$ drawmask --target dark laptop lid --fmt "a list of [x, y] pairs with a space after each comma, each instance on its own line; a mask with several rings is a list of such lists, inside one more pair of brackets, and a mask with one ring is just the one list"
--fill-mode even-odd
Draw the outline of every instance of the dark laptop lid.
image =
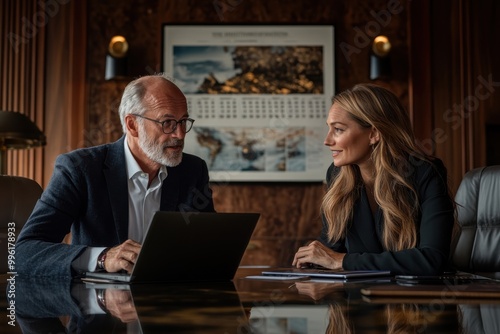
[[[159, 211], [155, 214], [148, 230], [139, 255], [130, 278], [129, 282], [195, 282], [228, 281], [232, 280], [259, 218], [261, 214], [255, 213], [210, 213], [182, 212], [163, 212]], [[104, 273], [101, 278], [116, 279], [109, 275]], [[91, 273], [88, 273], [86, 277], [97, 277]], [[128, 281], [125, 277], [124, 281]]]

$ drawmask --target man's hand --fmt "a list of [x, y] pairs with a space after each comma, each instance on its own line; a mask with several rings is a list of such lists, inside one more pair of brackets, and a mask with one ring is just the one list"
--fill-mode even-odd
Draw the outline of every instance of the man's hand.
[[142, 245], [130, 239], [119, 245], [108, 250], [106, 254], [106, 258], [104, 262], [104, 267], [107, 272], [117, 272], [121, 270], [125, 270], [130, 274], [135, 263]]
[[292, 265], [298, 268], [306, 267], [311, 264], [319, 265], [326, 268], [331, 269], [342, 269], [342, 262], [345, 255], [344, 253], [339, 253], [332, 250], [320, 242], [318, 241], [313, 241], [306, 246], [300, 247], [294, 257]]
[[131, 297], [130, 291], [119, 290], [113, 289], [106, 289], [104, 294], [105, 298], [105, 306], [108, 311], [115, 317], [119, 319], [124, 323], [128, 323], [137, 320], [138, 318], [134, 303]]

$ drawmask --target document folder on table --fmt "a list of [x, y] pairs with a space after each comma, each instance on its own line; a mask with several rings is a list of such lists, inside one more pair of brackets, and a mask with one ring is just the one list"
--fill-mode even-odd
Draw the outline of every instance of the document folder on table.
[[263, 271], [261, 275], [278, 276], [307, 276], [311, 278], [320, 278], [343, 279], [363, 278], [374, 277], [389, 276], [391, 275], [390, 271], [380, 270], [353, 270], [355, 271], [341, 270], [318, 269], [310, 268], [288, 268], [284, 269], [280, 269]]

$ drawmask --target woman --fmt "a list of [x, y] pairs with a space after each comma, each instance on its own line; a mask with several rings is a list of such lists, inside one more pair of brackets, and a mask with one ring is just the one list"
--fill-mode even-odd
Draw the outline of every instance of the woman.
[[325, 142], [332, 152], [333, 162], [327, 173], [328, 190], [323, 199], [321, 210], [323, 217], [323, 228], [320, 239], [300, 248], [295, 255], [293, 265], [297, 267], [316, 265], [332, 269], [357, 270], [389, 270], [394, 274], [435, 275], [442, 272], [448, 261], [450, 243], [454, 221], [454, 205], [449, 193], [446, 168], [439, 159], [428, 156], [416, 145], [409, 117], [396, 96], [384, 88], [369, 84], [361, 84], [334, 97], [327, 121], [329, 129]]

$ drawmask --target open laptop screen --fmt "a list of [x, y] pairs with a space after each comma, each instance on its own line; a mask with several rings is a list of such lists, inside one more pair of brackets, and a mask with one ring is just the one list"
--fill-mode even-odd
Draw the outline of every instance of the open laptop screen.
[[154, 216], [147, 233], [139, 255], [131, 275], [98, 272], [85, 274], [87, 278], [106, 279], [117, 280], [127, 282], [175, 282], [198, 281], [230, 281], [234, 276], [260, 215], [256, 213], [221, 213], [165, 212], [157, 211]]

